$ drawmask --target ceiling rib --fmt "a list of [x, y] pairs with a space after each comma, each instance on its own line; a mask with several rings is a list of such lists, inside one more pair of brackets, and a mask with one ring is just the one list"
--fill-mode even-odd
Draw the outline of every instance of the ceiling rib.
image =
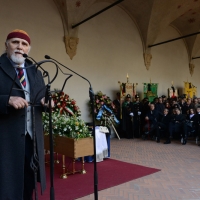
[[200, 34], [200, 32], [195, 32], [197, 33], [194, 33], [183, 36], [169, 40], [155, 44], [147, 46], [150, 47], [148, 48], [152, 47], [167, 43], [181, 39], [188, 37], [194, 36], [195, 35]]
[[117, 1], [105, 8], [96, 13], [82, 21], [74, 25], [72, 25], [72, 29], [73, 29], [82, 24], [91, 19], [105, 11], [122, 2], [123, 1], [125, 0], [119, 0]]

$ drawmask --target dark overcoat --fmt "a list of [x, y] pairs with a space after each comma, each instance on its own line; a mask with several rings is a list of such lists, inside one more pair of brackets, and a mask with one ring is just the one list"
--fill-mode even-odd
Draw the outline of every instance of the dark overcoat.
[[[25, 146], [25, 129], [26, 113], [26, 109], [15, 109], [11, 106], [8, 106], [8, 102], [9, 94], [12, 96], [17, 96], [25, 98], [24, 92], [18, 89], [22, 89], [21, 85], [18, 79], [13, 83], [14, 78], [16, 74], [15, 70], [5, 54], [0, 57], [0, 200], [23, 200], [23, 194], [24, 166]], [[43, 136], [42, 113], [43, 107], [40, 102], [41, 98], [44, 97], [45, 91], [45, 87], [41, 72], [34, 67], [26, 69], [30, 85], [30, 98], [32, 103], [36, 96], [37, 96], [36, 101], [39, 106], [35, 106], [35, 127], [37, 146], [37, 150], [39, 158], [39, 170], [41, 186], [41, 191], [44, 191], [46, 184], [45, 172], [44, 159], [44, 141]], [[25, 65], [26, 67], [32, 64], [29, 60], [26, 60]], [[42, 89], [38, 96], [36, 95]]]

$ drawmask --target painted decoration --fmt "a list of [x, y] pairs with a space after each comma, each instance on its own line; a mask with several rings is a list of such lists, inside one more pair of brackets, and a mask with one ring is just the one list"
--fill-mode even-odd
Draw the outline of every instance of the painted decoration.
[[184, 94], [186, 94], [186, 98], [192, 98], [197, 97], [197, 87], [192, 84], [193, 83], [186, 81], [188, 82], [184, 82]]
[[144, 98], [147, 97], [151, 103], [153, 101], [156, 96], [157, 98], [157, 95], [158, 83], [143, 83], [143, 88]]

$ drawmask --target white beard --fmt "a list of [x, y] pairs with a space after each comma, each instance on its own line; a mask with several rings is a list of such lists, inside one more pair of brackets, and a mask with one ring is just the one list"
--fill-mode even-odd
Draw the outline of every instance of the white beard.
[[[11, 53], [10, 58], [13, 62], [17, 64], [21, 64], [24, 63], [25, 59], [22, 55], [24, 52], [19, 50], [15, 50]], [[20, 54], [14, 54], [17, 52], [22, 53]]]
[[22, 55], [17, 56], [13, 53], [11, 56], [11, 60], [15, 63], [17, 64], [21, 64], [24, 63], [25, 59], [25, 58], [21, 56]]

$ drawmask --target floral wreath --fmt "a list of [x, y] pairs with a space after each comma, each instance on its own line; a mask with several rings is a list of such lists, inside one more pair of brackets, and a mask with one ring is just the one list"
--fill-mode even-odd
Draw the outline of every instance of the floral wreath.
[[[61, 91], [55, 90], [55, 91], [52, 95], [52, 100], [54, 101], [55, 105], [53, 109], [52, 110], [52, 132], [54, 135], [65, 136], [71, 138], [77, 139], [81, 138], [92, 137], [92, 134], [89, 128], [81, 118], [80, 119], [81, 113], [80, 108], [76, 105], [76, 101], [75, 100], [70, 98], [69, 95], [68, 95]], [[43, 125], [45, 133], [47, 136], [49, 133], [49, 113], [47, 112], [43, 112], [42, 119], [43, 117]]]
[[97, 114], [103, 105], [105, 105], [110, 109], [113, 111], [114, 107], [114, 104], [113, 104], [111, 99], [109, 99], [111, 98], [101, 92], [100, 90], [95, 96], [95, 100], [94, 104], [95, 108], [95, 114]]
[[53, 108], [53, 112], [56, 112], [62, 115], [63, 114], [70, 116], [74, 116], [74, 115], [78, 116], [82, 115], [81, 114], [80, 108], [76, 105], [76, 101], [75, 100], [70, 98], [69, 95], [68, 95], [61, 91], [55, 90], [55, 92], [52, 96], [52, 98], [55, 104], [55, 107]]
[[[100, 91], [95, 95], [94, 106], [94, 111], [96, 119], [97, 120], [103, 125], [111, 125], [111, 123], [118, 124], [119, 124], [119, 122], [114, 114], [114, 111], [115, 107], [112, 101], [109, 96], [108, 96], [104, 94]], [[90, 103], [91, 105], [91, 102]]]

